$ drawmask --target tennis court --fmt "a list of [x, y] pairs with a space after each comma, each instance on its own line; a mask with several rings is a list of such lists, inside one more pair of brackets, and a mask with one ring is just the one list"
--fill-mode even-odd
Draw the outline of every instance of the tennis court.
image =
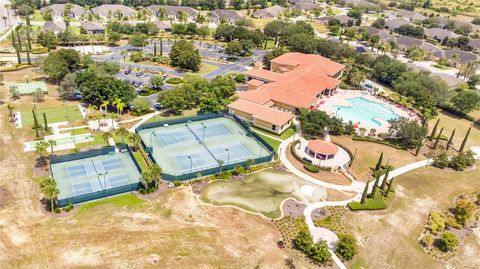
[[[69, 120], [72, 121], [83, 119], [82, 113], [81, 113], [78, 105], [72, 105], [68, 106], [64, 106], [45, 108], [35, 108], [37, 118], [39, 123], [43, 124], [43, 113], [45, 113], [47, 118], [48, 123], [65, 122]], [[24, 110], [20, 111], [22, 124], [24, 126], [32, 126], [34, 122], [32, 111], [32, 109]]]
[[271, 153], [258, 141], [253, 137], [248, 135], [246, 131], [233, 120], [225, 117], [219, 117], [219, 118], [168, 125], [153, 128], [143, 129], [138, 132], [144, 143], [148, 148], [152, 147], [152, 156], [155, 162], [161, 166], [164, 173], [169, 175], [178, 176], [193, 173], [201, 173], [209, 171], [213, 168], [217, 168], [221, 165], [225, 166], [229, 166], [244, 162], [249, 159], [255, 159], [267, 156]]
[[135, 164], [128, 151], [120, 152], [112, 152], [108, 154], [68, 161], [51, 164], [51, 171], [52, 175], [55, 180], [60, 191], [58, 199], [62, 200], [74, 197], [106, 191], [111, 189], [128, 185], [138, 183], [140, 179], [140, 174]]
[[35, 93], [38, 90], [42, 91], [43, 93], [47, 93], [47, 88], [45, 82], [41, 81], [33, 81], [35, 82], [23, 83], [19, 83], [13, 84], [10, 88], [11, 90], [15, 90], [16, 91], [21, 95], [26, 95]]

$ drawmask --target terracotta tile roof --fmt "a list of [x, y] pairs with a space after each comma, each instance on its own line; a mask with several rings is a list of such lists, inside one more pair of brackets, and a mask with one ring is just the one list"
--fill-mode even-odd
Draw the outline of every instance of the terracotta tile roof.
[[336, 74], [341, 71], [345, 66], [322, 56], [313, 54], [306, 54], [294, 52], [295, 53], [286, 53], [278, 57], [271, 60], [272, 63], [292, 65], [298, 68], [313, 68], [318, 72], [332, 76]]
[[292, 114], [279, 110], [274, 109], [263, 105], [258, 104], [242, 99], [238, 99], [227, 106], [230, 108], [241, 111], [250, 114], [254, 119], [258, 119], [264, 121], [277, 125], [283, 125], [287, 123], [294, 117]]
[[338, 146], [332, 143], [323, 140], [317, 139], [318, 140], [314, 140], [308, 141], [308, 148], [312, 151], [319, 154], [326, 155], [333, 155], [337, 153], [338, 151]]
[[264, 82], [259, 80], [253, 79], [251, 80], [250, 80], [246, 83], [249, 85], [255, 86], [258, 87], [264, 85], [262, 84], [266, 84]]
[[270, 82], [276, 81], [280, 79], [281, 74], [273, 72], [268, 70], [262, 69], [251, 69], [245, 73], [247, 76]]

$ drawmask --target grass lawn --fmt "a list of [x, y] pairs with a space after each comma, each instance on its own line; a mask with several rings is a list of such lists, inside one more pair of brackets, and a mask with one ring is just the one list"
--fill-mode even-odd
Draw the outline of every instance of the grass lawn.
[[354, 155], [356, 150], [357, 152], [355, 158], [349, 171], [354, 174], [357, 180], [367, 181], [372, 169], [376, 164], [381, 153], [383, 152], [384, 154], [383, 162], [386, 163], [388, 159], [389, 164], [397, 168], [406, 164], [424, 159], [426, 158], [421, 156], [416, 157], [406, 150], [400, 150], [392, 147], [371, 142], [353, 141], [349, 136], [331, 136], [331, 140], [348, 148]]
[[292, 128], [291, 127], [289, 128], [280, 135], [275, 134], [253, 126], [250, 126], [250, 128], [260, 134], [260, 133], [264, 133], [274, 137], [276, 137], [280, 139], [284, 140], [292, 136], [295, 132], [296, 131]]
[[204, 63], [202, 63], [198, 72], [187, 72], [190, 74], [202, 75], [207, 74], [218, 69], [218, 66], [210, 64]]
[[444, 112], [440, 111], [439, 115], [434, 119], [430, 121], [428, 125], [430, 129], [429, 135], [430, 134], [438, 118], [440, 121], [437, 131], [438, 133], [442, 127], [444, 128], [443, 135], [450, 137], [452, 130], [456, 129], [455, 136], [453, 140], [453, 147], [458, 150], [463, 140], [464, 136], [468, 129], [468, 128], [472, 126], [472, 129], [468, 140], [466, 145], [466, 149], [468, 149], [472, 146], [480, 146], [480, 131], [477, 127], [473, 127], [473, 123], [467, 120], [453, 116], [454, 115]]
[[258, 134], [261, 138], [265, 140], [268, 144], [274, 148], [275, 153], [277, 153], [279, 145], [280, 145], [281, 141], [276, 140], [269, 137], [265, 136], [261, 134]]
[[329, 32], [329, 30], [325, 24], [316, 22], [310, 22], [310, 24], [314, 29], [315, 30], [320, 33], [325, 33]]
[[478, 255], [480, 248], [480, 244], [464, 244], [461, 248], [470, 250], [460, 254], [444, 263], [431, 258], [418, 244], [418, 239], [427, 219], [429, 212], [445, 210], [452, 206], [453, 198], [460, 194], [480, 188], [478, 177], [480, 170], [478, 161], [476, 167], [463, 172], [457, 172], [450, 169], [441, 170], [431, 167], [417, 169], [395, 178], [395, 194], [392, 198], [387, 209], [379, 211], [365, 211], [347, 212], [341, 221], [344, 226], [362, 242], [357, 257], [350, 263], [355, 264], [359, 263], [366, 264], [368, 268], [479, 268]]
[[45, 20], [42, 15], [40, 10], [35, 10], [31, 20], [34, 21], [45, 21]]
[[432, 66], [441, 70], [447, 70], [451, 68], [448, 67], [443, 65], [437, 64], [433, 64]]
[[[71, 122], [72, 121], [83, 119], [82, 115], [77, 105], [72, 105], [68, 106], [48, 107], [42, 108], [41, 106], [37, 107], [36, 112], [38, 122], [43, 124], [43, 113], [46, 113], [48, 123], [65, 122], [67, 121], [67, 113], [69, 118]], [[21, 110], [22, 124], [24, 126], [32, 126], [34, 122], [33, 115], [31, 110]]]
[[145, 201], [131, 194], [124, 194], [122, 195], [114, 196], [109, 198], [103, 199], [98, 200], [80, 205], [77, 214], [78, 215], [85, 212], [86, 211], [99, 206], [104, 205], [112, 205], [118, 207], [126, 207], [137, 208], [143, 205]]
[[198, 109], [194, 108], [196, 109], [187, 110], [183, 111], [183, 113], [179, 115], [165, 114], [157, 115], [154, 117], [150, 118], [147, 122], [150, 122], [159, 121], [177, 118], [183, 117], [187, 117], [196, 116], [198, 112]]
[[140, 166], [141, 170], [143, 171], [148, 169], [148, 166], [140, 151], [136, 150], [138, 151], [132, 153], [134, 157], [137, 161]]

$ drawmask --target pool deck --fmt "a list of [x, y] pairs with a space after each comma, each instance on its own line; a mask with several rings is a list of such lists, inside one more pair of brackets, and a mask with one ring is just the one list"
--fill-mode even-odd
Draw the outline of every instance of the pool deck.
[[[351, 104], [346, 99], [362, 97], [370, 101], [386, 105], [392, 109], [395, 113], [401, 117], [412, 118], [407, 112], [393, 105], [378, 99], [374, 96], [367, 93], [363, 91], [349, 90], [339, 90], [337, 94], [327, 97], [323, 98], [324, 103], [319, 106], [318, 109], [325, 112], [331, 116], [335, 116], [335, 106], [342, 106], [351, 107]], [[381, 123], [380, 127], [375, 128], [377, 133], [384, 133], [388, 132], [389, 126], [388, 122], [384, 120], [374, 117], [375, 120]], [[367, 130], [371, 129], [367, 126], [363, 126], [360, 122], [359, 128], [360, 127], [366, 128]]]

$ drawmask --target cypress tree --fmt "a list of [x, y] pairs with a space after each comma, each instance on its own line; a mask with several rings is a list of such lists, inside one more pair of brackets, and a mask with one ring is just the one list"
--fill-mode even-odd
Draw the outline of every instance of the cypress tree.
[[367, 197], [369, 185], [369, 180], [366, 184], [365, 188], [362, 194], [361, 200], [361, 204], [364, 204]]
[[388, 197], [390, 190], [391, 192], [391, 186], [392, 188], [394, 178], [392, 178], [389, 183], [388, 186], [387, 190], [385, 194], [385, 197]]
[[377, 171], [381, 168], [383, 159], [383, 152], [382, 152], [379, 158], [375, 167], [374, 171]]
[[39, 125], [37, 117], [34, 109], [32, 109], [33, 118], [34, 122], [34, 126], [33, 128], [35, 129], [36, 133], [36, 138], [38, 139], [40, 138], [39, 131]]
[[440, 119], [438, 119], [435, 124], [430, 136], [429, 140], [432, 141], [436, 133], [439, 123]]
[[433, 146], [433, 149], [436, 149], [440, 140], [441, 136], [443, 132], [443, 126], [440, 130], [440, 131], [437, 137]]
[[155, 58], [157, 55], [157, 45], [155, 41], [154, 44], [154, 51], [153, 51]]
[[27, 29], [26, 27], [27, 42], [27, 46], [26, 50], [27, 54], [27, 62], [30, 66], [31, 62], [30, 53], [31, 47], [30, 30], [30, 19], [28, 14], [26, 17], [26, 21]]
[[459, 150], [459, 152], [463, 152], [465, 146], [469, 136], [471, 129], [471, 127], [470, 127], [467, 132], [462, 142], [461, 146]]
[[44, 127], [45, 131], [48, 131], [48, 124], [47, 120], [46, 113], [43, 113], [44, 125], [46, 126]]
[[384, 190], [385, 190], [385, 188], [388, 178], [390, 170], [389, 166], [388, 168], [387, 166], [387, 170], [385, 174], [381, 185], [381, 189]]
[[373, 189], [372, 187], [372, 192], [370, 193], [370, 197], [373, 198], [375, 197], [375, 194], [378, 187], [380, 176], [377, 176], [375, 181], [374, 184]]
[[15, 34], [14, 35], [14, 30], [12, 30], [11, 36], [12, 40], [12, 44], [15, 49], [17, 57], [17, 63], [20, 64], [22, 63], [19, 49], [17, 45]]
[[419, 141], [417, 145], [416, 152], [415, 151], [415, 156], [419, 156], [418, 155], [421, 149], [422, 145], [422, 141]]
[[456, 129], [454, 129], [451, 134], [449, 139], [447, 143], [447, 151], [453, 143], [453, 138], [455, 134]]
[[160, 56], [163, 56], [163, 40], [164, 39], [160, 38]]

